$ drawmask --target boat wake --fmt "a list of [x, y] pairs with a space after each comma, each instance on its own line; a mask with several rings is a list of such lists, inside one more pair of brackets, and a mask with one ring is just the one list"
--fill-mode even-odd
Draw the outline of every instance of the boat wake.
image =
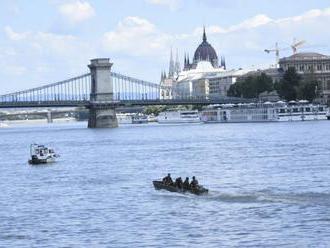
[[203, 196], [204, 199], [233, 203], [273, 203], [292, 204], [297, 205], [295, 204], [308, 205], [323, 205], [330, 206], [330, 193], [307, 192], [299, 193], [283, 193], [268, 191], [261, 191], [244, 193], [240, 194], [219, 192], [211, 191], [208, 196]]
[[196, 199], [210, 201], [217, 201], [227, 203], [242, 203], [240, 204], [249, 203], [258, 203], [263, 204], [271, 203], [299, 205], [317, 205], [330, 206], [330, 192], [303, 192], [299, 193], [295, 192], [284, 192], [276, 190], [270, 190], [266, 189], [264, 190], [249, 192], [229, 193], [227, 192], [210, 190], [208, 194], [198, 196], [193, 194], [187, 193], [169, 192], [164, 190], [160, 190], [162, 197], [176, 198], [180, 197], [188, 199]]

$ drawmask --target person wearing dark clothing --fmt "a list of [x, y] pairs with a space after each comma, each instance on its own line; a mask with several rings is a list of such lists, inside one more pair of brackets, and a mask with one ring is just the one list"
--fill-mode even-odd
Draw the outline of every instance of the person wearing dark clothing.
[[180, 189], [182, 188], [183, 184], [182, 178], [181, 177], [177, 177], [179, 178], [176, 178], [175, 182], [175, 186]]
[[162, 179], [164, 180], [162, 180], [165, 185], [173, 185], [173, 181], [170, 174], [169, 172], [167, 176]]
[[191, 189], [192, 188], [194, 188], [198, 187], [198, 181], [195, 177], [194, 175], [190, 184]]
[[186, 177], [185, 181], [183, 183], [183, 189], [188, 190], [189, 190], [189, 185], [190, 187], [189, 181], [189, 177]]

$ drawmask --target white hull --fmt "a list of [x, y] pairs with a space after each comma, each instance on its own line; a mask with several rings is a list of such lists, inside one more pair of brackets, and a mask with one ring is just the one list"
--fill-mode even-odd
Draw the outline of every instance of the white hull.
[[322, 105], [305, 104], [301, 105], [287, 105], [281, 104], [281, 106], [270, 106], [265, 104], [261, 104], [253, 105], [246, 104], [244, 105], [239, 105], [214, 109], [207, 109], [202, 112], [202, 120], [206, 123], [237, 123], [260, 122], [275, 122], [279, 121], [283, 122], [298, 121], [310, 121], [325, 120], [327, 119], [326, 112], [326, 106]]
[[291, 115], [279, 116], [279, 121], [285, 122], [296, 121], [311, 121], [326, 120], [327, 118], [325, 114], [319, 114], [315, 115]]
[[269, 122], [274, 122], [278, 121], [278, 117], [275, 108], [257, 107], [252, 108], [248, 106], [244, 107], [243, 106], [235, 108], [227, 108], [209, 109], [202, 112], [202, 121], [206, 123], [246, 123]]
[[6, 128], [10, 126], [4, 123], [0, 123], [0, 128]]
[[200, 123], [201, 121], [199, 116], [198, 111], [166, 111], [168, 112], [164, 112], [160, 113], [157, 119], [158, 123], [161, 124], [179, 124], [196, 123]]
[[51, 163], [55, 162], [57, 156], [59, 155], [55, 154], [54, 150], [46, 147], [44, 145], [32, 144], [30, 147], [30, 154], [31, 158], [28, 162], [31, 164], [35, 165], [40, 164], [44, 164]]
[[117, 120], [119, 125], [128, 124], [132, 124], [133, 119], [132, 116], [133, 115], [123, 114], [118, 114], [117, 112], [116, 117], [117, 115]]
[[161, 124], [180, 124], [195, 123], [201, 123], [200, 119], [192, 120], [188, 120], [176, 119], [178, 120], [172, 119], [174, 120], [158, 120], [158, 123]]

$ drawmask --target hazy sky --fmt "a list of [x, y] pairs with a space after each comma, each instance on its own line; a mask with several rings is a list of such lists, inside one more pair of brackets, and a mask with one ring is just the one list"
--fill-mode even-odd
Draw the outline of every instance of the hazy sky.
[[85, 73], [90, 59], [97, 57], [109, 57], [114, 64], [113, 70], [131, 76], [158, 83], [161, 70], [168, 69], [168, 63], [170, 48], [178, 49], [181, 65], [183, 61], [185, 51], [192, 55], [202, 38], [202, 26], [206, 26], [208, 39], [220, 55], [226, 56], [227, 68], [233, 68], [271, 65], [275, 60], [274, 54], [265, 54], [264, 49], [273, 47], [277, 40], [282, 49], [281, 56], [289, 56], [292, 50], [288, 49], [294, 38], [307, 41], [300, 51], [314, 51], [330, 55], [330, 0], [324, 0], [166, 0], [21, 0], [0, 0], [0, 94], [33, 87], [62, 80]]

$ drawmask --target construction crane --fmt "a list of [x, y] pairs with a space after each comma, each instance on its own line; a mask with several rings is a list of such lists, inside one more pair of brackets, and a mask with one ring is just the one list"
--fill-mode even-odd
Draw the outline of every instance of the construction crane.
[[279, 48], [278, 43], [277, 41], [275, 44], [275, 48], [269, 49], [265, 49], [264, 51], [269, 54], [269, 53], [274, 52], [275, 52], [276, 60], [276, 65], [280, 64], [279, 63], [279, 56], [280, 51], [287, 50], [291, 48], [293, 52], [293, 54], [295, 54], [297, 53], [297, 49], [306, 43], [307, 42], [303, 40], [299, 41], [296, 41], [298, 40], [294, 39], [293, 44], [289, 47], [283, 48]]
[[275, 48], [271, 49], [265, 49], [264, 51], [269, 54], [269, 53], [274, 52], [275, 52], [276, 58], [276, 66], [279, 62], [279, 51], [280, 51], [277, 41], [275, 44]]
[[294, 38], [293, 44], [291, 46], [293, 53], [294, 54], [298, 53], [297, 52], [297, 48], [300, 47], [306, 43], [306, 41], [304, 40], [298, 41], [295, 39]]

